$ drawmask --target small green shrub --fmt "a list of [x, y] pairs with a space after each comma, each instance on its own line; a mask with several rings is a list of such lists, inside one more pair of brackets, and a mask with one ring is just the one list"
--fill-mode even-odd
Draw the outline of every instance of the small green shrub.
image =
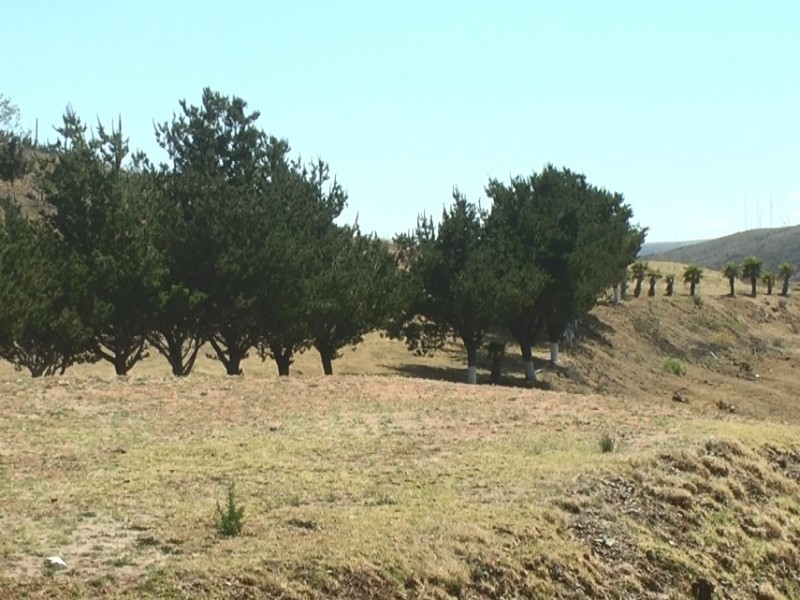
[[674, 375], [679, 376], [684, 376], [686, 373], [686, 367], [684, 363], [679, 359], [674, 357], [668, 357], [663, 361], [662, 366], [663, 370]]
[[599, 443], [600, 449], [602, 453], [608, 453], [613, 452], [616, 446], [615, 441], [607, 432], [600, 437]]
[[225, 536], [236, 536], [241, 532], [243, 524], [244, 507], [238, 504], [235, 493], [235, 487], [233, 481], [227, 486], [226, 502], [224, 508], [217, 500], [216, 509], [216, 526], [219, 533]]

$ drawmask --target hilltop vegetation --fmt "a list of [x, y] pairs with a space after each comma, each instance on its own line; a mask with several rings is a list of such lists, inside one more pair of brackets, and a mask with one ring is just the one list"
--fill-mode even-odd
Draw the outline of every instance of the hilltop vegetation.
[[[589, 311], [603, 291], [627, 278], [625, 269], [640, 249], [646, 231], [635, 225], [623, 196], [593, 185], [580, 173], [550, 165], [531, 175], [514, 177], [507, 183], [490, 178], [486, 188], [493, 206], [484, 212], [457, 192], [438, 225], [422, 214], [411, 232], [395, 237], [392, 253], [378, 238], [338, 221], [348, 200], [345, 190], [322, 159], [306, 164], [291, 157], [289, 143], [263, 131], [244, 100], [205, 89], [197, 107], [183, 100], [173, 120], [156, 126], [156, 138], [170, 160], [156, 167], [141, 153], [131, 155], [120, 121], [107, 128], [100, 122], [93, 136], [73, 110], [66, 111], [56, 144], [50, 147], [33, 181], [45, 208], [34, 218], [25, 215], [14, 198], [5, 198], [0, 250], [0, 356], [35, 376], [62, 374], [76, 364], [105, 360], [117, 375], [126, 375], [152, 348], [164, 357], [176, 376], [188, 376], [204, 346], [230, 375], [237, 375], [250, 352], [274, 361], [280, 375], [288, 375], [296, 356], [313, 347], [329, 375], [342, 349], [359, 344], [370, 331], [386, 331], [423, 355], [436, 351], [452, 340], [464, 344], [469, 382], [475, 380], [476, 353], [489, 337], [510, 335], [520, 347], [529, 382], [536, 380], [530, 350], [541, 337], [548, 340], [558, 363], [558, 346], [574, 322]], [[7, 177], [13, 192], [34, 154], [17, 153], [30, 140], [8, 131], [0, 144], [0, 155], [19, 159], [19, 169]]]

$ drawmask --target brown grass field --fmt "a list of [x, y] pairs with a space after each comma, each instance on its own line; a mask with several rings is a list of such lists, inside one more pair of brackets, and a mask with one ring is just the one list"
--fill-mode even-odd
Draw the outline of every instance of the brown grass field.
[[[800, 295], [726, 298], [727, 282], [708, 271], [696, 303], [679, 284], [675, 298], [631, 299], [620, 306], [599, 305], [583, 328], [580, 343], [562, 353], [562, 367], [542, 370], [539, 389], [524, 387], [516, 353], [509, 348], [503, 385], [462, 386], [463, 357], [456, 347], [431, 358], [414, 357], [401, 344], [374, 335], [334, 364], [335, 376], [324, 379], [315, 353], [300, 356], [290, 378], [278, 379], [273, 365], [248, 358], [243, 377], [226, 378], [220, 365], [205, 359], [185, 381], [169, 377], [166, 362], [154, 355], [119, 380], [108, 363], [76, 367], [62, 377], [35, 381], [3, 364], [0, 370], [0, 598], [691, 598], [692, 584], [703, 578], [717, 586], [714, 598], [800, 598], [800, 434], [800, 399], [797, 386]], [[231, 481], [245, 510], [242, 535], [229, 538], [217, 534], [213, 515]], [[667, 357], [678, 357], [686, 366], [685, 377], [668, 373], [662, 365]], [[51, 573], [42, 564], [46, 556], [62, 555], [69, 568]], [[681, 274], [680, 266], [661, 265], [663, 271]]]

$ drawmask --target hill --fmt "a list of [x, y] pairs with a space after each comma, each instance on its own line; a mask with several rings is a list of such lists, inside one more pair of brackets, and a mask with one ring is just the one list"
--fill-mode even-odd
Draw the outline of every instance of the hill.
[[774, 270], [785, 260], [800, 266], [800, 226], [777, 228], [766, 228], [750, 230], [715, 239], [657, 253], [647, 258], [685, 263], [692, 263], [711, 268], [720, 269], [729, 261], [741, 262], [743, 258], [753, 255], [763, 258], [765, 269]]
[[694, 241], [659, 242], [645, 242], [639, 254], [640, 257], [663, 254], [668, 251], [690, 245], [699, 243], [704, 240], [698, 240]]
[[[540, 389], [525, 388], [515, 352], [508, 351], [503, 386], [453, 384], [464, 376], [462, 353], [454, 347], [430, 360], [410, 355], [401, 344], [376, 336], [337, 363], [337, 376], [323, 378], [314, 354], [300, 356], [292, 378], [277, 379], [271, 366], [248, 358], [244, 377], [225, 378], [219, 365], [206, 359], [197, 374], [182, 380], [171, 378], [160, 360], [152, 356], [129, 377], [117, 379], [108, 365], [82, 365], [63, 377], [36, 381], [0, 367], [3, 410], [0, 414], [0, 495], [3, 499], [0, 598], [443, 598], [679, 598], [712, 584], [721, 598], [799, 598], [800, 538], [800, 405], [797, 401], [796, 372], [800, 358], [800, 297], [726, 298], [722, 275], [708, 272], [696, 300], [680, 289], [675, 297], [638, 298], [619, 305], [600, 304], [581, 325], [579, 343], [563, 352], [561, 367], [544, 368], [545, 347], [539, 350]], [[215, 533], [214, 510], [231, 481], [245, 510], [242, 536], [228, 538]], [[69, 565], [63, 573], [42, 572], [42, 559], [60, 553]], [[658, 264], [663, 272], [680, 271], [680, 265]], [[480, 380], [489, 379], [485, 356]]]

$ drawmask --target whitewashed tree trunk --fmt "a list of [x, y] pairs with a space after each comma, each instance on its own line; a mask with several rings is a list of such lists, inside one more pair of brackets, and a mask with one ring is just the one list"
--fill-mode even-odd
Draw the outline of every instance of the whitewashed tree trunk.
[[469, 366], [467, 372], [467, 384], [477, 384], [477, 366]]
[[559, 364], [559, 342], [552, 342], [550, 345], [550, 354], [551, 358], [550, 359], [551, 365], [556, 366]]
[[536, 375], [533, 360], [529, 361], [525, 361], [523, 362], [525, 374], [526, 381], [531, 382], [536, 382]]

